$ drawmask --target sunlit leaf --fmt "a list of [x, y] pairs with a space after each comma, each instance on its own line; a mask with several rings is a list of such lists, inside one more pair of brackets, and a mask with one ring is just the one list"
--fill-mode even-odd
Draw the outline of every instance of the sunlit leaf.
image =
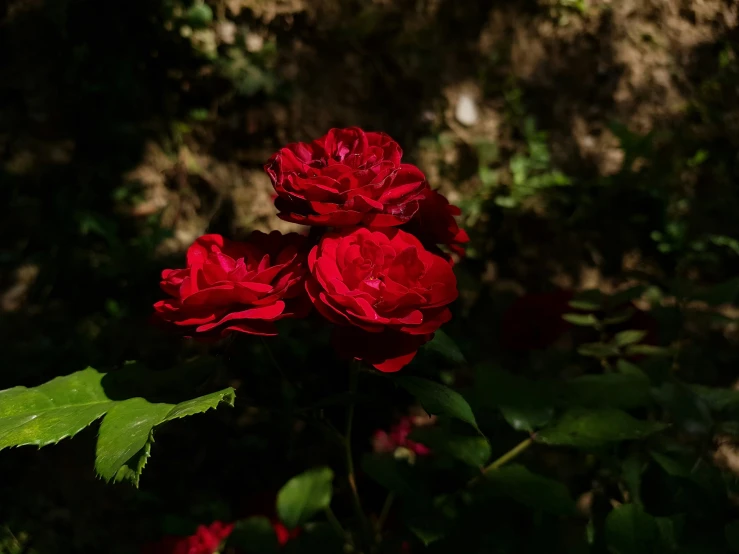
[[592, 314], [588, 314], [568, 313], [561, 316], [564, 320], [572, 324], [580, 326], [584, 326], [595, 327], [599, 323], [597, 318]]
[[619, 351], [617, 347], [613, 345], [602, 343], [586, 343], [579, 346], [577, 350], [579, 354], [590, 357], [601, 358], [606, 358], [619, 355]]
[[309, 470], [292, 478], [282, 487], [277, 496], [277, 512], [282, 522], [291, 529], [307, 522], [317, 513], [329, 507], [333, 492], [333, 472], [328, 466]]
[[614, 338], [614, 342], [617, 346], [622, 347], [640, 342], [642, 340], [647, 336], [647, 332], [642, 330], [626, 330], [620, 332], [616, 334]]
[[[152, 402], [140, 397], [119, 399], [124, 388], [119, 385], [125, 382], [126, 368], [112, 375], [108, 383], [107, 376], [91, 367], [70, 375], [56, 378], [35, 388], [17, 387], [0, 392], [0, 448], [28, 445], [45, 446], [73, 436], [99, 418], [103, 417], [97, 441], [95, 467], [99, 476], [108, 481], [128, 480], [137, 485], [143, 468], [149, 456], [155, 427], [170, 420], [204, 412], [223, 403], [233, 405], [235, 391], [230, 388], [177, 404]], [[140, 371], [138, 367], [131, 366], [131, 371]]]

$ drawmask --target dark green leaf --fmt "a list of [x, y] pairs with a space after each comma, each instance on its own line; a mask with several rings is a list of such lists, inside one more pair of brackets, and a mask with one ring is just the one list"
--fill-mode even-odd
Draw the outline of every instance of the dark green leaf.
[[708, 434], [713, 426], [713, 419], [708, 406], [705, 401], [688, 386], [678, 381], [663, 383], [659, 388], [655, 388], [652, 393], [659, 404], [669, 411], [675, 423], [685, 431], [692, 434]]
[[620, 332], [616, 334], [614, 338], [614, 342], [617, 346], [621, 347], [633, 344], [638, 343], [647, 335], [647, 331], [637, 330], [626, 330]]
[[577, 350], [580, 355], [598, 358], [606, 358], [620, 355], [619, 354], [619, 350], [615, 346], [603, 343], [588, 343], [580, 345]]
[[203, 2], [198, 2], [189, 8], [186, 14], [186, 19], [191, 26], [195, 28], [201, 28], [207, 26], [213, 19], [213, 13], [211, 8]]
[[677, 457], [652, 450], [649, 453], [653, 460], [669, 475], [686, 478], [690, 476], [696, 460], [688, 460], [685, 456]]
[[426, 446], [432, 450], [435, 455], [442, 454], [452, 457], [472, 466], [478, 467], [483, 465], [490, 459], [491, 449], [489, 442], [483, 437], [478, 435], [470, 436], [455, 434], [444, 428], [436, 427], [418, 427], [409, 435], [410, 439]]
[[564, 400], [567, 405], [597, 408], [616, 408], [629, 409], [650, 404], [651, 400], [649, 379], [645, 375], [611, 373], [598, 375], [587, 375], [576, 378], [566, 383], [564, 389]]
[[452, 338], [448, 336], [445, 332], [439, 330], [434, 333], [433, 339], [424, 346], [428, 349], [438, 353], [450, 362], [457, 364], [464, 364], [466, 361], [464, 356]]
[[710, 306], [717, 306], [725, 304], [732, 304], [736, 303], [739, 296], [739, 277], [737, 277], [714, 286], [708, 290], [700, 293], [692, 295], [693, 299], [704, 301]]
[[605, 526], [606, 538], [610, 551], [616, 554], [652, 554], [659, 552], [660, 538], [660, 529], [654, 517], [646, 513], [638, 504], [624, 504], [611, 512], [607, 517]]
[[608, 326], [615, 325], [619, 325], [629, 320], [637, 312], [632, 308], [627, 308], [627, 309], [613, 314], [606, 317], [602, 320], [603, 325]]
[[638, 366], [630, 362], [623, 359], [618, 359], [616, 363], [616, 370], [623, 375], [642, 378], [648, 380], [646, 373]]
[[276, 554], [279, 550], [279, 543], [271, 522], [266, 516], [255, 516], [236, 522], [234, 528], [226, 542], [226, 547], [234, 548], [245, 554]]
[[668, 348], [644, 344], [634, 344], [626, 347], [625, 353], [629, 356], [643, 355], [646, 356], [660, 356], [665, 357], [670, 356], [673, 354], [672, 350]]
[[[0, 449], [12, 446], [32, 445], [44, 446], [74, 435], [104, 415], [98, 436], [95, 466], [98, 475], [106, 480], [128, 480], [138, 485], [139, 477], [149, 455], [155, 427], [173, 419], [204, 412], [223, 402], [233, 406], [234, 390], [230, 388], [177, 404], [150, 402], [141, 397], [118, 399], [120, 391], [116, 390], [116, 399], [110, 399], [108, 390], [103, 385], [106, 375], [90, 368], [70, 375], [57, 378], [35, 388], [17, 387], [0, 392]], [[131, 371], [139, 371], [132, 366]]]
[[424, 495], [424, 489], [422, 484], [412, 470], [412, 468], [406, 460], [398, 460], [388, 455], [365, 454], [362, 459], [362, 469], [368, 476], [390, 491], [395, 493], [400, 496], [409, 497], [418, 497]]
[[718, 412], [722, 412], [733, 409], [739, 408], [739, 390], [735, 390], [730, 388], [720, 388], [695, 385], [690, 387], [692, 391], [706, 403], [711, 410]]
[[479, 405], [488, 407], [499, 408], [507, 422], [516, 430], [531, 432], [546, 425], [553, 416], [556, 396], [555, 384], [547, 381], [533, 381], [514, 374], [486, 367], [480, 366], [477, 370], [476, 377], [475, 396]]
[[732, 552], [739, 553], [739, 520], [737, 520], [727, 524], [725, 527], [725, 535], [726, 541], [731, 551]]
[[395, 381], [402, 387], [409, 391], [421, 404], [428, 413], [436, 415], [442, 415], [455, 418], [470, 424], [477, 429], [477, 423], [474, 415], [467, 401], [457, 392], [436, 382], [421, 378], [405, 376], [395, 376]]
[[569, 304], [572, 307], [579, 310], [590, 311], [596, 311], [600, 310], [602, 306], [603, 296], [601, 292], [597, 289], [588, 289], [577, 293], [573, 299]]
[[575, 408], [568, 411], [557, 421], [553, 425], [542, 430], [536, 436], [538, 441], [549, 444], [566, 445], [584, 448], [595, 448], [613, 442], [641, 439], [664, 429], [666, 425], [656, 422], [638, 420], [622, 411], [614, 409], [588, 410]]
[[485, 475], [486, 481], [490, 483], [493, 489], [532, 509], [539, 510], [557, 515], [571, 515], [575, 513], [575, 504], [565, 486], [559, 482], [531, 472], [525, 466], [514, 464], [495, 470], [488, 471]]
[[317, 513], [329, 507], [333, 492], [333, 472], [328, 466], [309, 470], [289, 480], [277, 494], [277, 513], [283, 523], [290, 529], [294, 528], [305, 523]]
[[642, 475], [648, 465], [639, 455], [631, 455], [622, 462], [621, 467], [621, 472], [622, 478], [625, 483], [630, 495], [631, 500], [637, 504], [641, 504], [641, 487]]
[[647, 287], [643, 285], [637, 285], [618, 292], [610, 296], [607, 300], [607, 308], [615, 308], [634, 301], [642, 296], [647, 291]]
[[587, 314], [570, 313], [562, 315], [562, 318], [566, 321], [575, 325], [582, 326], [586, 326], [593, 327], [597, 326], [599, 322], [597, 318], [592, 314]]

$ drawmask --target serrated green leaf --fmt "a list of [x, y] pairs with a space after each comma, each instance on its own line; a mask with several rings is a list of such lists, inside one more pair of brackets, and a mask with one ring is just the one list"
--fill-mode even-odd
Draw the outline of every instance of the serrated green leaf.
[[483, 437], [478, 435], [470, 436], [455, 434], [446, 429], [438, 427], [418, 427], [409, 434], [410, 439], [428, 447], [436, 454], [442, 454], [452, 457], [472, 466], [478, 467], [484, 465], [489, 459], [491, 455], [491, 448], [489, 442]]
[[305, 523], [317, 513], [329, 507], [333, 492], [333, 472], [328, 466], [309, 470], [289, 480], [277, 494], [277, 512], [281, 520], [288, 528], [292, 529]]
[[618, 348], [613, 345], [602, 343], [585, 343], [578, 347], [577, 352], [584, 356], [599, 358], [606, 358], [620, 355]]
[[475, 417], [468, 403], [461, 394], [443, 385], [426, 379], [406, 376], [395, 376], [394, 380], [414, 396], [429, 414], [442, 415], [455, 418], [468, 423], [479, 431]]
[[517, 464], [512, 464], [498, 469], [485, 472], [485, 479], [495, 491], [505, 495], [530, 508], [557, 515], [572, 515], [576, 512], [575, 504], [565, 485], [559, 482], [531, 472], [524, 466]]
[[593, 314], [588, 314], [568, 313], [561, 316], [566, 321], [575, 325], [582, 326], [594, 327], [598, 325], [599, 321]]
[[464, 364], [466, 361], [464, 356], [452, 338], [444, 332], [439, 330], [434, 333], [433, 339], [424, 346], [428, 349], [437, 352], [446, 359], [451, 362], [457, 364]]
[[641, 439], [664, 429], [666, 425], [656, 422], [638, 420], [632, 417], [625, 412], [614, 409], [588, 410], [579, 408], [574, 408], [564, 413], [562, 417], [551, 426], [540, 431], [536, 436], [537, 441], [548, 444], [573, 446], [583, 448], [597, 448], [607, 443]]
[[[45, 446], [73, 436], [98, 419], [103, 417], [98, 437], [95, 466], [98, 475], [107, 480], [128, 480], [137, 485], [142, 470], [149, 455], [155, 426], [171, 419], [203, 412], [223, 402], [233, 405], [234, 391], [230, 388], [179, 404], [153, 403], [140, 397], [119, 399], [120, 391], [111, 385], [124, 382], [119, 375], [129, 371], [127, 367], [118, 372], [108, 385], [116, 399], [111, 399], [105, 384], [107, 375], [90, 368], [63, 377], [59, 377], [35, 388], [17, 387], [0, 392], [0, 449], [15, 446], [32, 445]], [[130, 366], [130, 371], [141, 371], [138, 367]]]
[[616, 334], [614, 338], [614, 342], [617, 346], [622, 347], [633, 344], [638, 343], [647, 335], [647, 332], [642, 330], [626, 330], [620, 332]]

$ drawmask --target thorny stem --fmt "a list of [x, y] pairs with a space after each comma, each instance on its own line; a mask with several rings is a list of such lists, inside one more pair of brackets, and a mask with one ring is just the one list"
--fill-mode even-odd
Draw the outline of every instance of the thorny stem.
[[[349, 485], [352, 492], [352, 496], [355, 512], [360, 524], [362, 535], [366, 540], [369, 528], [366, 517], [362, 508], [357, 486], [351, 445], [352, 431], [355, 408], [355, 401], [353, 400], [349, 405], [347, 417], [346, 430], [344, 437], [344, 442]], [[359, 361], [351, 366], [350, 379], [350, 393], [352, 397], [356, 397], [358, 387], [359, 369]]]

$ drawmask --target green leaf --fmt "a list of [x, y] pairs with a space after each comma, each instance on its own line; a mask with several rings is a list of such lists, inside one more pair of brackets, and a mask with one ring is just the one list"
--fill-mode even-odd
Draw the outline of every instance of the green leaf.
[[555, 384], [547, 381], [532, 381], [521, 376], [483, 366], [478, 366], [476, 374], [476, 385], [474, 389], [475, 400], [482, 406], [498, 408], [508, 423], [516, 430], [531, 432], [544, 426], [551, 421], [554, 414], [555, 394]]
[[604, 326], [618, 325], [623, 323], [629, 320], [636, 312], [633, 308], [627, 308], [627, 309], [608, 316], [603, 318], [602, 322]]
[[569, 304], [571, 307], [579, 310], [590, 311], [597, 311], [601, 309], [603, 298], [602, 293], [597, 289], [589, 289], [578, 292]]
[[644, 371], [638, 366], [626, 360], [622, 359], [618, 359], [616, 363], [616, 369], [620, 374], [625, 375], [642, 378], [648, 380], [648, 377]]
[[186, 18], [189, 24], [194, 28], [203, 28], [213, 21], [213, 13], [211, 8], [203, 2], [199, 2], [191, 6], [186, 13]]
[[726, 540], [731, 552], [739, 553], [739, 520], [737, 520], [726, 524], [724, 532]]
[[439, 330], [434, 333], [433, 339], [424, 346], [428, 349], [438, 353], [450, 362], [457, 364], [464, 364], [466, 361], [464, 356], [452, 338], [444, 332]]
[[444, 428], [438, 427], [418, 427], [409, 434], [410, 439], [426, 446], [436, 454], [443, 454], [459, 460], [474, 467], [480, 467], [488, 461], [491, 455], [491, 448], [489, 442], [483, 437], [478, 435], [470, 436], [455, 434]]
[[277, 494], [277, 513], [281, 520], [288, 528], [292, 529], [305, 523], [317, 513], [329, 507], [333, 492], [333, 472], [328, 466], [309, 470], [289, 480]]
[[672, 456], [652, 450], [650, 450], [649, 453], [653, 460], [668, 474], [673, 476], [686, 478], [690, 476], [697, 460], [693, 460], [692, 462], [684, 457], [679, 460]]
[[697, 385], [694, 385], [689, 388], [707, 404], [710, 409], [717, 412], [722, 412], [733, 409], [739, 408], [739, 390], [727, 388], [720, 388]]
[[564, 387], [564, 400], [567, 405], [597, 408], [616, 408], [629, 409], [647, 405], [651, 403], [650, 386], [650, 380], [643, 374], [631, 374], [609, 373], [610, 374], [588, 375], [578, 377], [566, 383]]
[[537, 474], [533, 473], [523, 466], [518, 464], [513, 464], [494, 470], [488, 471], [485, 475], [486, 481], [490, 483], [493, 489], [530, 508], [557, 515], [573, 515], [576, 510], [575, 504], [564, 484]]
[[225, 546], [236, 549], [246, 554], [276, 554], [279, 550], [279, 543], [272, 524], [268, 518], [264, 516], [255, 516], [236, 522], [233, 530], [227, 539]]
[[617, 347], [607, 344], [597, 342], [599, 343], [586, 343], [581, 345], [577, 350], [578, 353], [584, 356], [599, 358], [599, 359], [611, 357], [620, 355]]
[[621, 347], [633, 344], [638, 343], [647, 335], [647, 332], [642, 330], [627, 330], [619, 332], [614, 336], [614, 341], [617, 346]]
[[585, 326], [594, 327], [598, 325], [599, 321], [593, 314], [588, 314], [568, 313], [561, 316], [566, 321], [575, 325], [581, 326]]
[[614, 409], [588, 410], [579, 408], [574, 408], [564, 413], [562, 417], [551, 426], [540, 431], [536, 437], [538, 441], [548, 444], [573, 446], [583, 448], [596, 448], [608, 443], [641, 439], [664, 429], [666, 425], [656, 422], [638, 420], [622, 411]]
[[610, 551], [616, 554], [652, 554], [659, 552], [660, 538], [660, 528], [655, 518], [644, 511], [638, 504], [624, 504], [611, 512], [606, 519], [605, 527], [606, 539]]
[[[45, 446], [73, 436], [98, 419], [104, 416], [98, 435], [95, 466], [98, 475], [108, 481], [128, 480], [138, 487], [139, 478], [150, 452], [155, 427], [173, 419], [204, 412], [223, 403], [233, 405], [235, 392], [230, 388], [178, 404], [152, 402], [140, 397], [119, 399], [121, 390], [114, 386], [126, 380], [118, 374], [125, 374], [128, 369], [106, 375], [92, 368], [88, 368], [70, 375], [56, 378], [35, 388], [17, 387], [0, 392], [0, 448], [28, 445]], [[132, 365], [130, 371], [141, 371]], [[112, 393], [117, 399], [110, 399]]]
[[607, 308], [615, 308], [631, 302], [643, 296], [648, 287], [644, 285], [637, 285], [618, 292], [610, 296], [607, 300]]
[[457, 392], [443, 385], [426, 379], [406, 376], [396, 376], [394, 380], [414, 396], [421, 404], [428, 413], [456, 418], [470, 424], [479, 431], [475, 417], [467, 401]]
[[732, 304], [736, 303], [739, 296], [739, 276], [714, 286], [706, 291], [692, 295], [693, 299], [704, 301], [710, 306], [717, 306], [725, 304]]
[[625, 353], [629, 356], [633, 356], [637, 355], [667, 357], [673, 354], [672, 350], [668, 348], [644, 344], [634, 344], [626, 347]]

